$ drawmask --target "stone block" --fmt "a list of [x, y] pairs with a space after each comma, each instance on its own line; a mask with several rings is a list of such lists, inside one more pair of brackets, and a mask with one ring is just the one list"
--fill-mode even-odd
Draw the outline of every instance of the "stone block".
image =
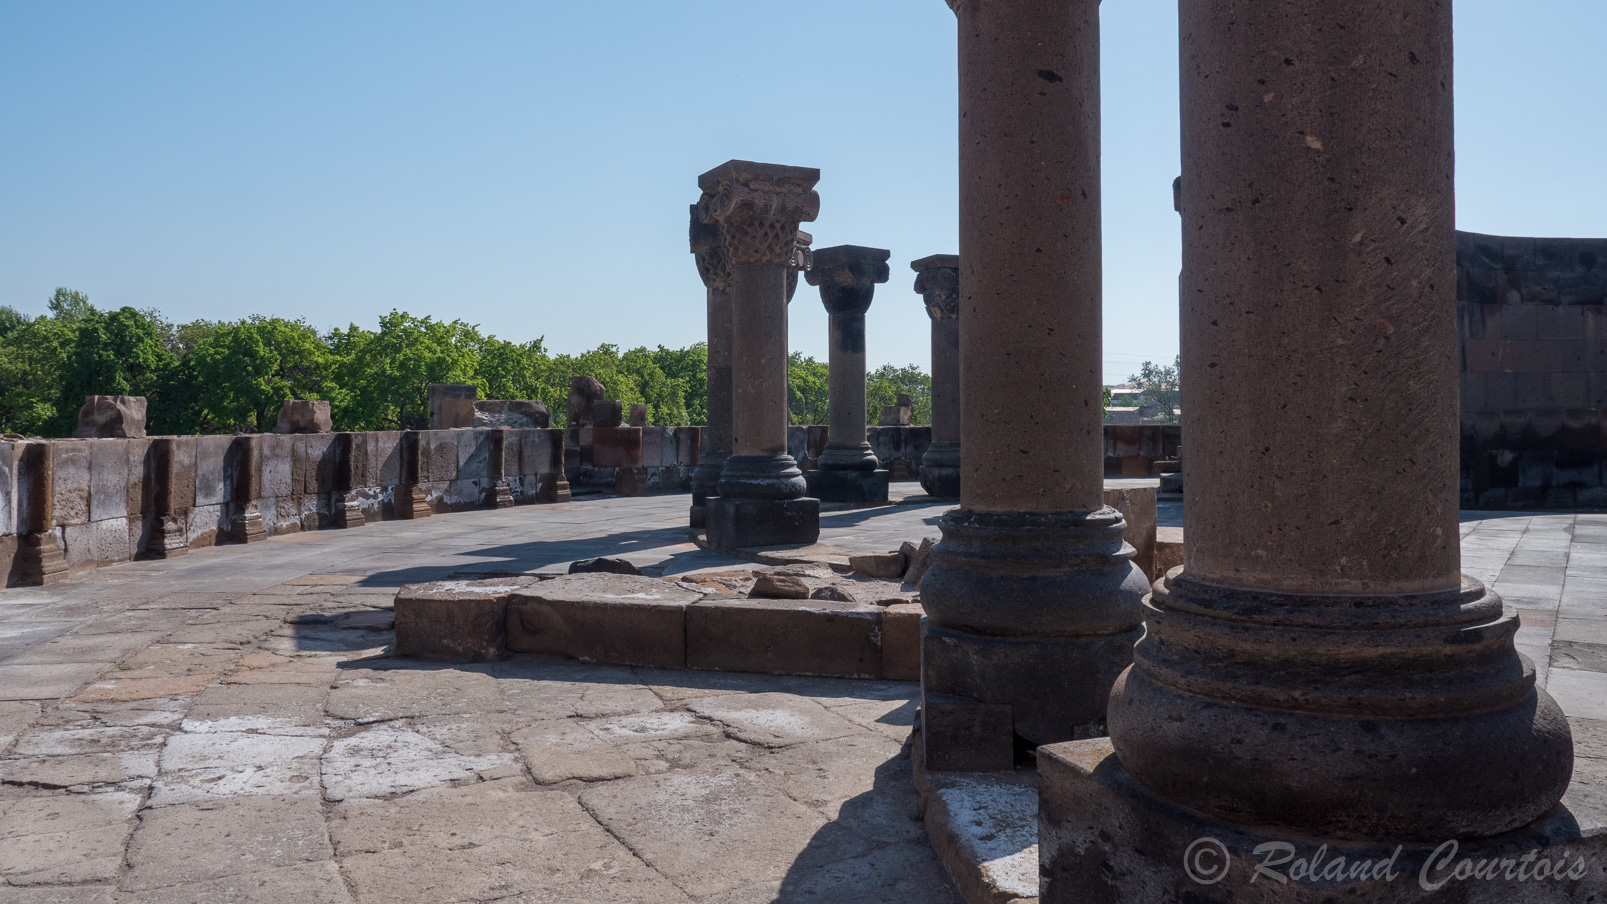
[[1182, 527], [1157, 527], [1155, 559], [1153, 570], [1150, 574], [1152, 581], [1158, 579], [1184, 564], [1184, 535]]
[[702, 428], [693, 426], [674, 428], [676, 449], [675, 454], [676, 464], [686, 467], [695, 467], [701, 454], [702, 436]]
[[62, 544], [67, 566], [71, 571], [94, 566], [94, 524], [87, 522], [69, 524], [61, 527]]
[[533, 585], [513, 593], [508, 601], [508, 649], [518, 652], [558, 654], [589, 662], [678, 669], [688, 667], [688, 607], [701, 599], [701, 594], [655, 578], [608, 574], [574, 574]]
[[322, 400], [287, 400], [282, 405], [277, 415], [276, 422], [273, 432], [277, 434], [308, 434], [327, 433], [332, 431], [330, 402]]
[[449, 384], [433, 383], [428, 385], [429, 425], [431, 430], [447, 429], [457, 426], [469, 426], [472, 422], [472, 403], [469, 409], [469, 423], [457, 424], [450, 424], [446, 422], [447, 415], [443, 409], [443, 402], [450, 399], [474, 401], [478, 398], [477, 386], [466, 384]]
[[[16, 473], [14, 461], [14, 444], [0, 441], [0, 537], [7, 537], [17, 534], [16, 479]], [[5, 576], [9, 571], [10, 560], [2, 560], [0, 564], [0, 586], [3, 586]]]
[[359, 433], [335, 433], [330, 453], [333, 459], [333, 473], [328, 490], [340, 493], [348, 493], [365, 485], [364, 473], [367, 468], [367, 455], [368, 451], [365, 434]]
[[484, 428], [504, 427], [514, 429], [544, 429], [550, 426], [551, 416], [546, 404], [539, 400], [483, 400], [474, 403], [474, 414], [472, 426]]
[[1486, 404], [1491, 409], [1497, 410], [1515, 407], [1517, 380], [1515, 374], [1505, 373], [1491, 373], [1485, 375], [1484, 383]]
[[91, 522], [89, 535], [90, 557], [96, 565], [102, 565], [128, 561], [132, 558], [129, 531], [129, 520], [126, 516]]
[[13, 464], [16, 490], [14, 500], [18, 534], [41, 533], [50, 530], [54, 525], [51, 461], [51, 443], [40, 441], [13, 443]]
[[1501, 308], [1501, 327], [1503, 339], [1532, 341], [1537, 339], [1537, 312], [1535, 306], [1520, 304], [1506, 304]]
[[920, 677], [920, 623], [925, 611], [918, 603], [897, 603], [884, 608], [882, 614], [881, 640], [882, 646], [881, 675], [884, 680], [918, 681]]
[[420, 483], [448, 482], [457, 479], [460, 451], [458, 438], [453, 432], [444, 430], [433, 430], [420, 433]]
[[455, 478], [459, 480], [485, 480], [492, 478], [491, 463], [494, 440], [491, 429], [469, 429], [457, 431], [459, 444], [459, 468]]
[[403, 468], [404, 456], [402, 431], [380, 431], [373, 434], [374, 444], [370, 462], [373, 473], [373, 486], [382, 487], [392, 487], [405, 482]]
[[911, 406], [899, 405], [882, 407], [879, 415], [878, 426], [910, 426], [913, 422], [913, 410]]
[[49, 443], [52, 508], [55, 525], [63, 525], [87, 523], [90, 519], [91, 453], [93, 442], [88, 440], [56, 440]]
[[1011, 707], [926, 692], [922, 700], [921, 728], [922, 756], [926, 769], [936, 772], [1004, 772], [1014, 768], [1014, 742]]
[[1121, 513], [1126, 523], [1123, 540], [1134, 547], [1136, 553], [1134, 561], [1145, 575], [1154, 574], [1157, 536], [1157, 491], [1152, 486], [1104, 489], [1104, 503]]
[[643, 429], [634, 427], [598, 427], [593, 428], [592, 465], [599, 468], [634, 468], [643, 466]]
[[295, 457], [294, 440], [288, 436], [265, 435], [258, 438], [258, 450], [260, 454], [259, 467], [262, 485], [261, 496], [269, 498], [286, 497], [299, 494], [294, 482], [294, 461]]
[[732, 549], [772, 546], [804, 546], [816, 544], [819, 539], [819, 499], [807, 498], [788, 500], [752, 500], [718, 497], [709, 499], [706, 520], [706, 535], [709, 543], [717, 548]]
[[592, 402], [592, 422], [591, 426], [599, 428], [617, 428], [623, 426], [624, 420], [622, 401], [616, 400], [604, 400]]
[[634, 403], [630, 405], [628, 416], [627, 425], [633, 427], [645, 428], [651, 426], [649, 420], [649, 405], [638, 403]]
[[312, 434], [298, 437], [298, 446], [303, 449], [305, 466], [302, 473], [305, 482], [300, 490], [303, 495], [327, 494], [336, 491], [340, 457], [334, 434]]
[[198, 506], [213, 506], [229, 501], [230, 482], [228, 478], [227, 460], [235, 437], [227, 436], [208, 435], [196, 437], [196, 484], [194, 504]]
[[142, 437], [146, 435], [146, 421], [147, 401], [145, 397], [132, 396], [90, 395], [85, 397], [85, 403], [78, 412], [77, 425], [73, 434], [75, 438], [121, 438]]
[[478, 581], [456, 580], [403, 586], [394, 599], [395, 642], [397, 655], [463, 662], [483, 662], [506, 658], [507, 606], [510, 594], [536, 583], [535, 577], [479, 579]]
[[[1107, 737], [1038, 747], [1040, 892], [1043, 904], [1119, 901], [1129, 904], [1169, 904], [1193, 901], [1273, 901], [1289, 904], [1442, 902], [1464, 904], [1559, 904], [1599, 900], [1607, 893], [1607, 821], [1597, 798], [1572, 794], [1535, 824], [1494, 838], [1460, 840], [1451, 851], [1440, 841], [1398, 844], [1395, 840], [1373, 843], [1294, 836], [1290, 833], [1216, 821], [1156, 797], [1126, 772]], [[1503, 862], [1526, 867], [1525, 881], [1503, 869], [1457, 880], [1457, 869]], [[1541, 860], [1564, 864], [1568, 877], [1538, 879], [1531, 873]]]
[[432, 416], [431, 429], [462, 429], [476, 426], [477, 402], [471, 399], [443, 399], [438, 402], [438, 418]]
[[710, 599], [692, 605], [686, 612], [686, 666], [695, 669], [860, 678], [881, 678], [881, 608], [873, 605], [818, 600]]
[[126, 518], [129, 513], [129, 496], [127, 483], [129, 472], [129, 440], [116, 439], [89, 440], [90, 454], [89, 520], [96, 521]]
[[828, 502], [855, 504], [872, 504], [887, 502], [890, 471], [883, 469], [868, 471], [822, 470], [809, 471], [806, 475], [809, 496]]
[[128, 459], [127, 482], [125, 488], [125, 495], [127, 510], [130, 516], [140, 513], [153, 511], [154, 505], [153, 482], [148, 478], [151, 470], [150, 453], [150, 440], [146, 438], [131, 438], [123, 441], [127, 450]]
[[231, 437], [225, 459], [225, 472], [227, 480], [227, 498], [243, 506], [263, 496], [260, 464], [261, 456], [261, 436], [242, 435]]
[[562, 430], [546, 429], [544, 430], [518, 430], [520, 456], [519, 473], [527, 475], [549, 474], [563, 472], [563, 455]]
[[566, 408], [566, 427], [573, 428], [593, 426], [593, 404], [605, 400], [606, 391], [602, 383], [593, 377], [576, 375], [572, 377]]
[[[660, 467], [666, 465], [673, 465], [673, 436], [670, 442], [666, 443], [667, 428], [644, 427], [641, 431], [641, 459], [644, 466], [649, 467]], [[666, 444], [669, 448], [670, 460], [666, 462]]]

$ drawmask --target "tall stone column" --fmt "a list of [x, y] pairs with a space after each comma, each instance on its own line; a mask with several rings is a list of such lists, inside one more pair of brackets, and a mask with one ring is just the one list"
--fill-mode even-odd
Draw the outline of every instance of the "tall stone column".
[[718, 494], [718, 480], [731, 451], [732, 421], [732, 357], [731, 276], [717, 225], [703, 223], [699, 216], [697, 203], [691, 207], [690, 244], [699, 274], [706, 288], [707, 338], [706, 400], [707, 414], [699, 460], [692, 476], [692, 504], [689, 522], [693, 528], [705, 527], [707, 499]]
[[819, 469], [807, 475], [810, 494], [824, 501], [855, 503], [885, 502], [888, 497], [888, 472], [882, 468], [867, 439], [866, 392], [866, 340], [865, 315], [872, 302], [875, 286], [890, 279], [889, 250], [847, 245], [813, 251], [813, 267], [806, 276], [809, 283], [820, 288], [822, 301], [830, 316], [829, 373], [829, 439], [819, 461]]
[[815, 169], [731, 160], [700, 177], [699, 215], [704, 222], [718, 226], [731, 273], [733, 422], [732, 456], [727, 459], [718, 486], [718, 497], [708, 504], [707, 535], [711, 544], [723, 548], [812, 544], [819, 538], [819, 500], [805, 496], [806, 482], [787, 450], [788, 271], [798, 252], [798, 224], [815, 219], [820, 200], [813, 188], [820, 175]]
[[1098, 0], [953, 0], [959, 22], [960, 167], [960, 344], [963, 468], [961, 507], [945, 515], [934, 564], [923, 579], [923, 733], [927, 766], [933, 769], [1010, 768], [1015, 748], [1103, 734], [1107, 696], [1141, 632], [1139, 602], [1148, 584], [1123, 538], [1124, 519], [1103, 503]]
[[[1044, 900], [1173, 900], [1195, 885], [1181, 875], [1186, 846], [1203, 835], [1222, 840], [1220, 854], [1247, 859], [1257, 844], [1303, 836], [1351, 860], [1398, 856], [1394, 869], [1415, 880], [1424, 859], [1440, 842], [1506, 833], [1545, 815], [1561, 799], [1573, 767], [1568, 724], [1512, 642], [1519, 623], [1493, 592], [1460, 572], [1458, 516], [1458, 343], [1453, 301], [1455, 240], [1451, 4], [1418, 0], [1324, 1], [1295, 6], [1232, 0], [1182, 0], [1182, 363], [1189, 462], [1185, 493], [1186, 558], [1146, 598], [1147, 633], [1112, 696], [1108, 720], [1114, 757], [1078, 744], [1043, 752], [1046, 832], [1059, 840], [1042, 854], [1051, 882]], [[1292, 884], [1279, 900], [1426, 901], [1416, 882], [1358, 881]], [[1498, 894], [1484, 881], [1466, 884], [1442, 900], [1585, 900], [1525, 885]], [[1252, 867], [1220, 877], [1211, 900], [1254, 899]], [[1579, 833], [1552, 814], [1548, 828], [1514, 839], [1520, 854]], [[1075, 813], [1110, 809], [1120, 830], [1096, 838]], [[1101, 855], [1119, 860], [1098, 875], [1089, 864]], [[1456, 858], [1489, 856], [1470, 841]]]
[[920, 461], [920, 481], [927, 494], [937, 498], [951, 499], [960, 497], [961, 451], [961, 420], [959, 310], [959, 257], [955, 255], [934, 255], [910, 262], [917, 275], [913, 289], [922, 296], [931, 322], [932, 442]]

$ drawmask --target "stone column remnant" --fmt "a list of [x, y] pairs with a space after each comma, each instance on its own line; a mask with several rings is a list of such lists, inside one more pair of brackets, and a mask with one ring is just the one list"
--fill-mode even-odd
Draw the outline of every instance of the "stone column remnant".
[[732, 359], [731, 276], [717, 225], [705, 223], [699, 217], [697, 204], [691, 206], [690, 243], [699, 275], [706, 287], [707, 345], [708, 362], [706, 372], [707, 421], [702, 433], [702, 451], [692, 479], [691, 527], [705, 527], [707, 499], [718, 494], [718, 482], [725, 463], [731, 453], [732, 413]]
[[931, 323], [932, 403], [931, 444], [920, 460], [920, 481], [927, 494], [935, 498], [956, 499], [960, 496], [961, 457], [960, 330], [959, 255], [933, 255], [910, 263], [917, 274], [913, 290], [922, 295]]
[[876, 285], [891, 278], [887, 262], [891, 251], [846, 244], [813, 251], [813, 266], [807, 273], [808, 284], [819, 287], [823, 303], [830, 316], [829, 373], [829, 431], [827, 444], [819, 459], [818, 470], [808, 474], [809, 493], [823, 501], [862, 503], [887, 501], [889, 475], [879, 462], [868, 441], [866, 402], [866, 338], [865, 319]]
[[[1439, 876], [1419, 864], [1444, 841], [1460, 839], [1459, 864], [1577, 842], [1581, 823], [1557, 805], [1573, 771], [1569, 726], [1512, 642], [1519, 623], [1494, 592], [1460, 573], [1451, 3], [1409, 0], [1283, 5], [1221, 0], [1182, 0], [1182, 372], [1189, 390], [1184, 564], [1161, 580], [1145, 603], [1146, 635], [1110, 699], [1110, 755], [1087, 742], [1040, 751], [1044, 798], [1046, 900], [1177, 900], [1197, 888], [1179, 869], [1188, 838], [1226, 839], [1217, 861], [1247, 857], [1257, 844], [1304, 836], [1302, 851], [1327, 843], [1351, 860], [1388, 859], [1403, 877]], [[1431, 899], [1414, 883], [1356, 880], [1292, 883], [1286, 900], [1406, 901]], [[1585, 901], [1556, 883], [1499, 886], [1482, 872], [1444, 899]], [[1227, 871], [1212, 900], [1249, 900], [1254, 869]], [[1075, 812], [1100, 812], [1117, 831], [1090, 831]], [[1507, 846], [1473, 840], [1522, 828]]]
[[963, 464], [961, 507], [945, 515], [934, 564], [923, 579], [923, 734], [927, 767], [934, 769], [1009, 769], [1015, 748], [1103, 734], [1108, 694], [1142, 631], [1138, 604], [1148, 585], [1123, 537], [1124, 518], [1103, 502], [1098, 0], [951, 0], [959, 21], [960, 166], [960, 346]]
[[[1512, 643], [1517, 624], [1494, 593], [1459, 572], [1458, 341], [1455, 308], [1451, 5], [1390, 0], [1361, 5], [1323, 4], [1306, 11], [1242, 8], [1230, 0], [1182, 0], [1184, 145], [1183, 380], [1192, 390], [1183, 417], [1191, 455], [1185, 492], [1185, 566], [1158, 586], [1146, 610], [1150, 631], [1112, 701], [1112, 740], [1124, 766], [1150, 789], [1206, 814], [1337, 837], [1424, 839], [1497, 833], [1530, 822], [1557, 802], [1571, 774], [1568, 726]], [[1266, 47], [1286, 48], [1289, 59], [1270, 60]]]
[[717, 489], [718, 497], [707, 504], [708, 541], [717, 546], [742, 547], [814, 543], [818, 538], [819, 501], [805, 496], [806, 484], [793, 458], [787, 454], [787, 334], [788, 270], [799, 253], [799, 223], [815, 219], [820, 199], [814, 188], [820, 173], [815, 169], [732, 160], [700, 176], [699, 214], [703, 222], [718, 225], [731, 276], [733, 417], [732, 456], [726, 461]]

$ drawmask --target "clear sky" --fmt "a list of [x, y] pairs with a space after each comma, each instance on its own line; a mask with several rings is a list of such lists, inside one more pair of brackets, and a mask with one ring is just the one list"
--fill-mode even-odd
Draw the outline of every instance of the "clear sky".
[[[174, 319], [232, 319], [255, 313], [304, 318], [321, 328], [354, 322], [370, 328], [387, 309], [466, 320], [516, 342], [545, 335], [549, 349], [576, 352], [599, 344], [684, 346], [704, 336], [703, 294], [686, 247], [686, 221], [699, 173], [731, 157], [821, 168], [822, 216], [809, 228], [820, 246], [847, 243], [891, 248], [895, 273], [870, 310], [869, 362], [928, 365], [928, 328], [906, 262], [956, 248], [955, 20], [942, 0], [619, 0], [615, 2], [111, 2], [0, 0], [0, 302], [36, 314], [58, 284], [84, 290], [99, 307], [159, 307]], [[1460, 227], [1505, 234], [1607, 236], [1607, 92], [1602, 74], [1607, 5], [1600, 0], [1456, 0]], [[1178, 170], [1176, 0], [1111, 0], [1103, 6], [1106, 381], [1119, 382], [1145, 358], [1169, 361], [1177, 349], [1178, 226], [1169, 187]], [[803, 285], [792, 310], [794, 349], [825, 358], [825, 315], [814, 290]]]

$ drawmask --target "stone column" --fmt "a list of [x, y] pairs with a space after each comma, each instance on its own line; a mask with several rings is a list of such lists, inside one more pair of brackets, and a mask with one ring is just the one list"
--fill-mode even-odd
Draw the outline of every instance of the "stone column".
[[699, 215], [705, 223], [717, 224], [731, 275], [733, 420], [732, 447], [717, 488], [718, 498], [708, 503], [707, 536], [713, 546], [729, 548], [775, 545], [808, 545], [818, 540], [819, 501], [805, 496], [806, 484], [793, 458], [787, 454], [787, 338], [788, 268], [797, 253], [798, 225], [818, 214], [819, 198], [813, 188], [819, 177], [819, 170], [732, 160], [700, 177]]
[[820, 289], [822, 301], [830, 316], [829, 371], [829, 440], [819, 460], [819, 469], [808, 474], [809, 493], [823, 501], [855, 503], [886, 502], [889, 474], [882, 468], [867, 439], [866, 394], [866, 342], [865, 315], [872, 301], [875, 285], [888, 281], [890, 251], [846, 244], [813, 251], [813, 268], [807, 272], [808, 283]]
[[1141, 633], [1139, 602], [1147, 587], [1119, 513], [1103, 503], [1098, 0], [953, 0], [959, 23], [960, 164], [960, 343], [963, 467], [961, 507], [945, 515], [934, 564], [923, 579], [923, 730], [927, 767], [934, 769], [1010, 768], [1015, 748], [1103, 734], [1108, 693]]
[[706, 373], [707, 419], [702, 434], [702, 451], [692, 478], [692, 502], [690, 521], [693, 528], [705, 526], [707, 499], [717, 495], [720, 474], [731, 453], [732, 419], [732, 358], [731, 277], [717, 225], [703, 223], [698, 214], [698, 204], [691, 206], [690, 243], [698, 271], [706, 289], [708, 363]]
[[920, 481], [927, 494], [935, 498], [954, 499], [960, 497], [961, 433], [959, 303], [959, 257], [955, 255], [933, 255], [910, 263], [917, 274], [914, 290], [922, 295], [931, 321], [932, 431], [931, 444], [920, 460]]
[[[1111, 757], [1087, 749], [1039, 751], [1046, 777], [1045, 822], [1064, 843], [1044, 853], [1050, 901], [1086, 900], [1091, 888], [1114, 900], [1174, 900], [1192, 885], [1179, 874], [1187, 839], [1226, 839], [1220, 853], [1243, 859], [1256, 844], [1303, 836], [1302, 852], [1329, 841], [1349, 859], [1398, 856], [1396, 870], [1415, 881], [1422, 858], [1442, 841], [1495, 835], [1524, 826], [1554, 808], [1568, 784], [1572, 763], [1569, 726], [1512, 642], [1519, 623], [1493, 592], [1460, 573], [1458, 515], [1458, 343], [1453, 300], [1455, 239], [1451, 4], [1418, 0], [1283, 5], [1224, 0], [1182, 0], [1182, 368], [1189, 401], [1182, 411], [1189, 458], [1185, 497], [1185, 560], [1146, 599], [1147, 632], [1109, 704]], [[1293, 884], [1280, 900], [1404, 901], [1425, 899], [1417, 883], [1351, 880]], [[1584, 900], [1523, 885], [1496, 893], [1483, 881], [1463, 883], [1444, 900]], [[1579, 835], [1553, 812], [1544, 831], [1529, 828], [1513, 840], [1520, 854]], [[1084, 846], [1074, 839], [1091, 795], [1116, 831]], [[1211, 889], [1212, 900], [1251, 900], [1253, 869], [1239, 869]], [[1456, 858], [1489, 856], [1470, 842]], [[1110, 855], [1103, 877], [1089, 866]]]

